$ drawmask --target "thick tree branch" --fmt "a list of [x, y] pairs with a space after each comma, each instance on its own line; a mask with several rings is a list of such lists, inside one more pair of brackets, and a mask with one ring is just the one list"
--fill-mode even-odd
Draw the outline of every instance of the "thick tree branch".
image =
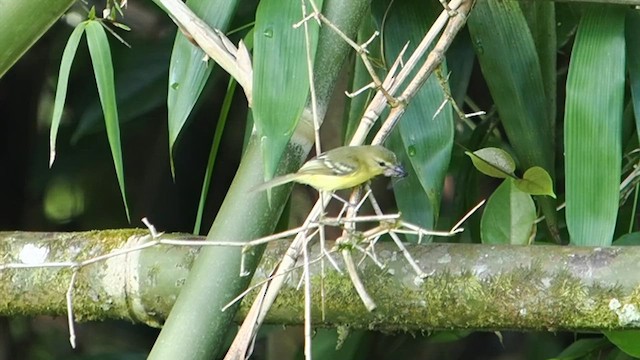
[[[377, 259], [387, 267], [382, 270], [367, 258], [361, 266], [362, 280], [379, 308], [372, 313], [365, 309], [348, 278], [329, 267], [324, 283], [325, 321], [321, 323], [320, 274], [318, 261], [312, 267], [314, 325], [348, 325], [355, 328], [381, 329], [386, 331], [444, 329], [525, 330], [574, 331], [635, 328], [640, 326], [639, 297], [640, 273], [632, 270], [640, 258], [640, 247], [585, 248], [553, 246], [493, 246], [461, 244], [408, 245], [409, 250], [430, 277], [421, 283], [392, 243], [381, 243], [376, 246]], [[144, 230], [112, 230], [80, 233], [52, 233], [0, 232], [0, 315], [66, 315], [65, 295], [72, 273], [72, 264], [112, 252], [141, 245], [151, 239]], [[158, 245], [99, 261], [79, 269], [74, 295], [74, 310], [77, 320], [123, 319], [155, 326], [162, 324], [170, 309], [197, 253], [197, 247]], [[266, 319], [271, 323], [299, 324], [303, 322], [303, 293], [297, 287], [301, 273], [299, 268], [290, 277]], [[253, 283], [261, 281], [282, 256], [288, 244], [282, 242], [269, 245]], [[175, 240], [199, 240], [189, 235], [169, 234], [161, 238]], [[316, 247], [310, 256], [313, 261], [319, 254]], [[252, 298], [241, 307], [243, 315]], [[37, 268], [15, 268], [29, 264]]]

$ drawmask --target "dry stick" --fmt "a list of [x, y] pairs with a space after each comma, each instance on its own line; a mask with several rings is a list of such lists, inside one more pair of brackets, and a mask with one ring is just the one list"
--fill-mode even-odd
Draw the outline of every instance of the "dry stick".
[[366, 45], [370, 44], [376, 35], [375, 35], [362, 45], [359, 45], [352, 40], [338, 28], [326, 18], [323, 14], [318, 12], [316, 14], [317, 18], [325, 24], [337, 34], [349, 45], [355, 50], [362, 60], [378, 91], [386, 98], [389, 103], [395, 103], [395, 99], [389, 94], [383, 85], [382, 81], [380, 80], [367, 56], [369, 52], [366, 48]]
[[[244, 322], [238, 332], [244, 334], [249, 333], [253, 331], [254, 326], [260, 326], [277, 295], [285, 280], [282, 276], [277, 276], [269, 283], [268, 288], [262, 303], [254, 302], [252, 308], [256, 307], [261, 309], [255, 323], [250, 323]], [[448, 18], [447, 12], [443, 12], [418, 48], [411, 57], [400, 73], [392, 86], [397, 88], [402, 81], [407, 77], [412, 68], [411, 61], [415, 64], [429, 46], [422, 46], [425, 42], [430, 44], [432, 40], [425, 41], [427, 37], [435, 37], [440, 30], [432, 30], [437, 26], [444, 26]], [[276, 272], [281, 274], [287, 271], [290, 267], [294, 265], [306, 238], [301, 232], [292, 243], [280, 263]], [[305, 221], [305, 226], [317, 220], [329, 201], [322, 199], [316, 203]], [[361, 126], [358, 127], [350, 145], [362, 144], [372, 124], [369, 125], [365, 122], [361, 122]], [[385, 103], [378, 101], [379, 110], [375, 111], [376, 107], [369, 106], [365, 116], [370, 116], [369, 113], [379, 114], [384, 107]], [[247, 349], [247, 346], [242, 343], [241, 336], [237, 336], [232, 345], [232, 349]], [[469, 0], [455, 0], [450, 3], [451, 9], [456, 9], [462, 1], [471, 1]], [[323, 22], [331, 27], [333, 24], [323, 17]], [[381, 96], [386, 97], [380, 89], [375, 97]], [[355, 44], [349, 38], [345, 39], [352, 47]], [[384, 132], [390, 132], [392, 127], [385, 127]], [[225, 357], [225, 360], [230, 359], [239, 359], [235, 357]], [[454, 20], [460, 17], [460, 15], [455, 15]], [[421, 54], [416, 54], [419, 50], [424, 52]], [[332, 29], [340, 31], [333, 26]], [[379, 139], [377, 143], [382, 143]], [[319, 17], [322, 14], [317, 13]], [[417, 91], [416, 88], [411, 91]], [[380, 138], [384, 139], [386, 135]]]
[[[397, 234], [390, 230], [389, 234], [392, 238], [396, 245], [400, 250], [409, 264], [413, 268], [417, 275], [419, 279], [423, 279], [427, 277], [427, 274], [423, 272], [421, 268], [417, 264], [415, 260], [408, 251], [400, 239]], [[370, 197], [370, 201], [374, 209], [377, 214], [381, 214], [382, 210], [377, 202], [374, 197]]]
[[305, 340], [304, 349], [305, 359], [310, 360], [312, 359], [311, 339], [312, 335], [311, 318], [311, 286], [310, 271], [308, 249], [308, 241], [303, 244], [303, 253], [304, 275], [303, 273], [305, 287], [304, 306], [304, 334]]
[[[345, 247], [341, 252], [347, 268], [351, 280], [358, 294], [368, 311], [372, 311], [376, 308], [376, 304], [368, 293], [363, 285], [356, 267], [353, 261], [350, 248]], [[413, 258], [408, 252], [397, 235], [389, 232], [394, 241], [414, 270], [421, 279], [427, 276], [419, 267]], [[378, 203], [371, 192], [368, 183], [366, 187], [370, 195], [368, 196], [369, 200], [372, 205], [376, 215], [381, 215], [382, 211]], [[355, 224], [346, 224], [342, 237], [347, 239], [355, 230]], [[354, 191], [351, 196], [350, 202], [354, 202], [359, 201], [360, 191]], [[358, 210], [353, 208], [349, 208], [346, 217], [347, 218], [354, 215]]]
[[[342, 256], [352, 283], [353, 283], [355, 289], [368, 311], [372, 311], [377, 307], [374, 301], [368, 293], [361, 280], [351, 254], [351, 249], [345, 246], [341, 251]], [[343, 239], [350, 239], [355, 232], [355, 223], [347, 223], [344, 227], [343, 233], [341, 237]], [[361, 189], [360, 188], [352, 192], [349, 202], [354, 203], [360, 200], [359, 197], [361, 193]], [[359, 210], [356, 207], [350, 206], [347, 211], [346, 217], [347, 219], [355, 214]], [[340, 239], [338, 239], [338, 245], [340, 245]], [[369, 196], [373, 196], [371, 193]]]
[[[251, 331], [238, 332], [232, 345], [225, 356], [225, 360], [230, 359], [244, 360], [247, 356], [246, 354], [251, 352], [253, 347], [255, 336], [259, 327], [258, 318], [259, 306], [252, 306], [245, 318], [243, 323], [250, 323], [254, 324], [250, 329]], [[257, 303], [261, 305], [263, 303], [265, 294], [268, 288], [268, 281], [265, 281], [262, 285], [260, 291], [254, 300], [254, 304]], [[232, 346], [237, 343], [242, 343], [244, 347]], [[245, 295], [245, 293], [240, 295]]]
[[[250, 311], [256, 311], [257, 313], [255, 321], [248, 322], [244, 320], [224, 360], [239, 360], [245, 358], [248, 347], [248, 341], [252, 338], [251, 334], [254, 334], [254, 329], [258, 328], [263, 322], [267, 312], [273, 303], [286, 279], [285, 275], [293, 267], [302, 248], [306, 242], [306, 231], [300, 231], [293, 241], [278, 265], [271, 280], [266, 283], [267, 289], [264, 296], [263, 301], [259, 302], [254, 301]], [[303, 227], [312, 225], [319, 218], [330, 199], [321, 198], [313, 207], [303, 225]], [[238, 357], [239, 354], [245, 354], [241, 357]]]
[[75, 283], [76, 277], [77, 279], [78, 268], [73, 268], [73, 272], [70, 280], [68, 289], [66, 294], [67, 316], [68, 325], [69, 333], [69, 340], [72, 347], [74, 350], [76, 347], [76, 339], [74, 323], [73, 307], [72, 303], [73, 297], [73, 291]]
[[[393, 95], [405, 81], [421, 59], [437, 36], [448, 22], [446, 21], [454, 21], [461, 17], [459, 14], [450, 19], [450, 17], [444, 10], [433, 24], [416, 49], [405, 63], [404, 66], [397, 75], [389, 90]], [[363, 117], [367, 121], [363, 125], [356, 130], [353, 138], [356, 142], [365, 139], [375, 121], [387, 105], [385, 97], [381, 94], [377, 93], [367, 108]], [[473, 0], [454, 0], [449, 3], [450, 8], [455, 10], [464, 2], [470, 2]]]
[[[381, 143], [384, 141], [406, 109], [406, 106], [435, 69], [439, 66], [444, 59], [445, 53], [452, 42], [455, 36], [462, 28], [466, 22], [467, 17], [472, 5], [472, 1], [466, 0], [456, 9], [458, 13], [455, 17], [451, 18], [434, 48], [429, 54], [416, 76], [412, 79], [403, 92], [398, 98], [399, 103], [403, 105], [392, 108], [388, 116], [372, 143]], [[398, 76], [402, 75], [402, 71]]]
[[443, 90], [445, 98], [441, 106], [436, 113], [432, 118], [433, 120], [445, 105], [446, 103], [450, 103], [453, 107], [460, 120], [464, 121], [464, 120], [468, 119], [469, 115], [464, 113], [462, 110], [454, 100], [449, 86], [449, 81], [450, 73], [445, 77], [442, 73], [442, 65], [436, 69], [435, 73], [441, 88]]
[[[316, 150], [316, 154], [322, 153], [320, 139], [320, 122], [318, 117], [317, 102], [313, 72], [313, 61], [311, 51], [309, 30], [308, 27], [308, 22], [303, 20], [305, 40], [307, 75], [309, 80], [310, 98], [312, 112], [312, 116], [314, 128]], [[307, 17], [305, 0], [301, 0], [303, 18]], [[296, 24], [292, 27], [297, 28], [300, 24]]]

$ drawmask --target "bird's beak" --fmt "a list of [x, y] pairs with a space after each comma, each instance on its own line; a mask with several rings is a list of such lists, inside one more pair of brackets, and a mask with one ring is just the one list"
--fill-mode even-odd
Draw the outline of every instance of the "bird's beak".
[[403, 168], [402, 166], [398, 165], [393, 165], [395, 166], [391, 166], [386, 169], [385, 170], [384, 175], [388, 177], [396, 177], [403, 178], [407, 176], [408, 174]]

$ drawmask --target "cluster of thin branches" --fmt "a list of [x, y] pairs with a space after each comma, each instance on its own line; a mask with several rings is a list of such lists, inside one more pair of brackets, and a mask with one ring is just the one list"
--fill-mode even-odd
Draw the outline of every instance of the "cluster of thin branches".
[[[363, 143], [374, 124], [388, 104], [391, 108], [390, 112], [371, 144], [381, 144], [388, 136], [404, 112], [407, 105], [435, 69], [439, 67], [452, 40], [465, 23], [472, 4], [471, 0], [455, 0], [445, 5], [445, 9], [406, 62], [402, 60], [408, 46], [403, 48], [383, 81], [379, 79], [368, 57], [367, 46], [380, 34], [374, 33], [370, 39], [360, 46], [352, 40], [322, 14], [313, 0], [308, 0], [313, 11], [307, 15], [306, 1], [302, 0], [303, 20], [293, 27], [304, 25], [307, 45], [309, 49], [308, 22], [312, 19], [334, 31], [356, 51], [372, 79], [371, 83], [347, 96], [353, 97], [368, 89], [376, 89], [376, 94], [369, 104], [349, 145], [359, 145]], [[308, 246], [310, 240], [318, 233], [324, 257], [332, 259], [325, 246], [324, 232], [321, 219], [330, 197], [322, 192], [319, 201], [315, 204], [285, 255], [271, 277], [262, 287], [225, 358], [229, 360], [247, 358], [256, 334], [285, 280], [285, 275], [295, 267], [298, 257], [302, 254], [304, 267], [305, 305], [305, 358], [311, 359], [311, 309]], [[374, 246], [376, 241], [371, 239], [367, 248], [343, 247], [340, 251], [354, 286], [367, 309], [373, 310], [376, 306], [359, 279], [358, 273], [352, 258], [352, 249], [355, 248], [375, 260]], [[319, 127], [320, 122], [316, 110], [312, 71], [313, 67], [310, 51], [307, 51], [307, 61], [309, 74], [311, 103], [314, 127], [316, 131], [316, 152], [320, 153]], [[404, 247], [396, 231], [382, 231], [390, 235], [420, 279], [426, 276]], [[343, 234], [338, 243], [348, 241], [354, 232], [355, 222], [347, 222], [344, 227]], [[428, 50], [433, 47], [414, 77], [404, 86], [405, 82]], [[367, 192], [367, 196], [372, 202], [378, 221], [384, 216], [371, 193]], [[354, 219], [360, 206], [346, 206], [346, 219]], [[402, 231], [420, 236], [431, 233], [416, 226]], [[360, 204], [361, 194], [355, 190], [347, 204]], [[459, 230], [457, 224], [451, 231], [432, 235], [450, 236]], [[370, 233], [375, 240], [382, 234], [379, 229], [373, 228]], [[309, 232], [311, 224], [321, 224], [319, 228]], [[454, 103], [450, 98], [444, 98], [442, 108], [447, 102]], [[440, 33], [440, 38], [434, 46], [433, 43]]]

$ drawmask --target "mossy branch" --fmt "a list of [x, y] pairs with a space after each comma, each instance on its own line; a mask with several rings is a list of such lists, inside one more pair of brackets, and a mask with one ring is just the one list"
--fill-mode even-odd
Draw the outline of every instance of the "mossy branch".
[[[389, 331], [424, 331], [434, 329], [530, 330], [575, 331], [637, 328], [640, 324], [640, 274], [628, 270], [638, 263], [640, 247], [618, 247], [600, 248], [545, 246], [496, 246], [455, 244], [407, 245], [409, 251], [430, 276], [421, 282], [392, 243], [380, 243], [375, 247], [378, 260], [387, 266], [382, 270], [369, 260], [365, 260], [360, 267], [364, 284], [379, 307], [370, 313], [363, 306], [348, 277], [327, 266], [324, 282], [324, 321], [320, 322], [322, 305], [319, 261], [312, 264], [313, 316], [315, 326], [347, 325], [351, 327]], [[147, 230], [108, 230], [78, 233], [0, 232], [0, 294], [0, 315], [66, 315], [65, 295], [73, 270], [71, 264], [112, 252], [137, 246], [149, 240]], [[74, 313], [78, 321], [121, 319], [159, 327], [168, 314], [198, 252], [198, 247], [158, 245], [95, 262], [79, 269], [73, 297]], [[304, 320], [302, 291], [296, 289], [302, 272], [298, 268], [290, 277], [267, 317], [268, 323], [301, 324]], [[263, 280], [282, 256], [287, 247], [285, 242], [270, 244], [252, 282], [257, 283]], [[202, 241], [189, 235], [165, 234], [162, 239]], [[251, 293], [242, 306], [241, 317], [251, 303]], [[317, 259], [319, 255], [317, 246], [311, 254], [311, 259]], [[15, 268], [17, 264], [37, 266], [33, 268]]]

